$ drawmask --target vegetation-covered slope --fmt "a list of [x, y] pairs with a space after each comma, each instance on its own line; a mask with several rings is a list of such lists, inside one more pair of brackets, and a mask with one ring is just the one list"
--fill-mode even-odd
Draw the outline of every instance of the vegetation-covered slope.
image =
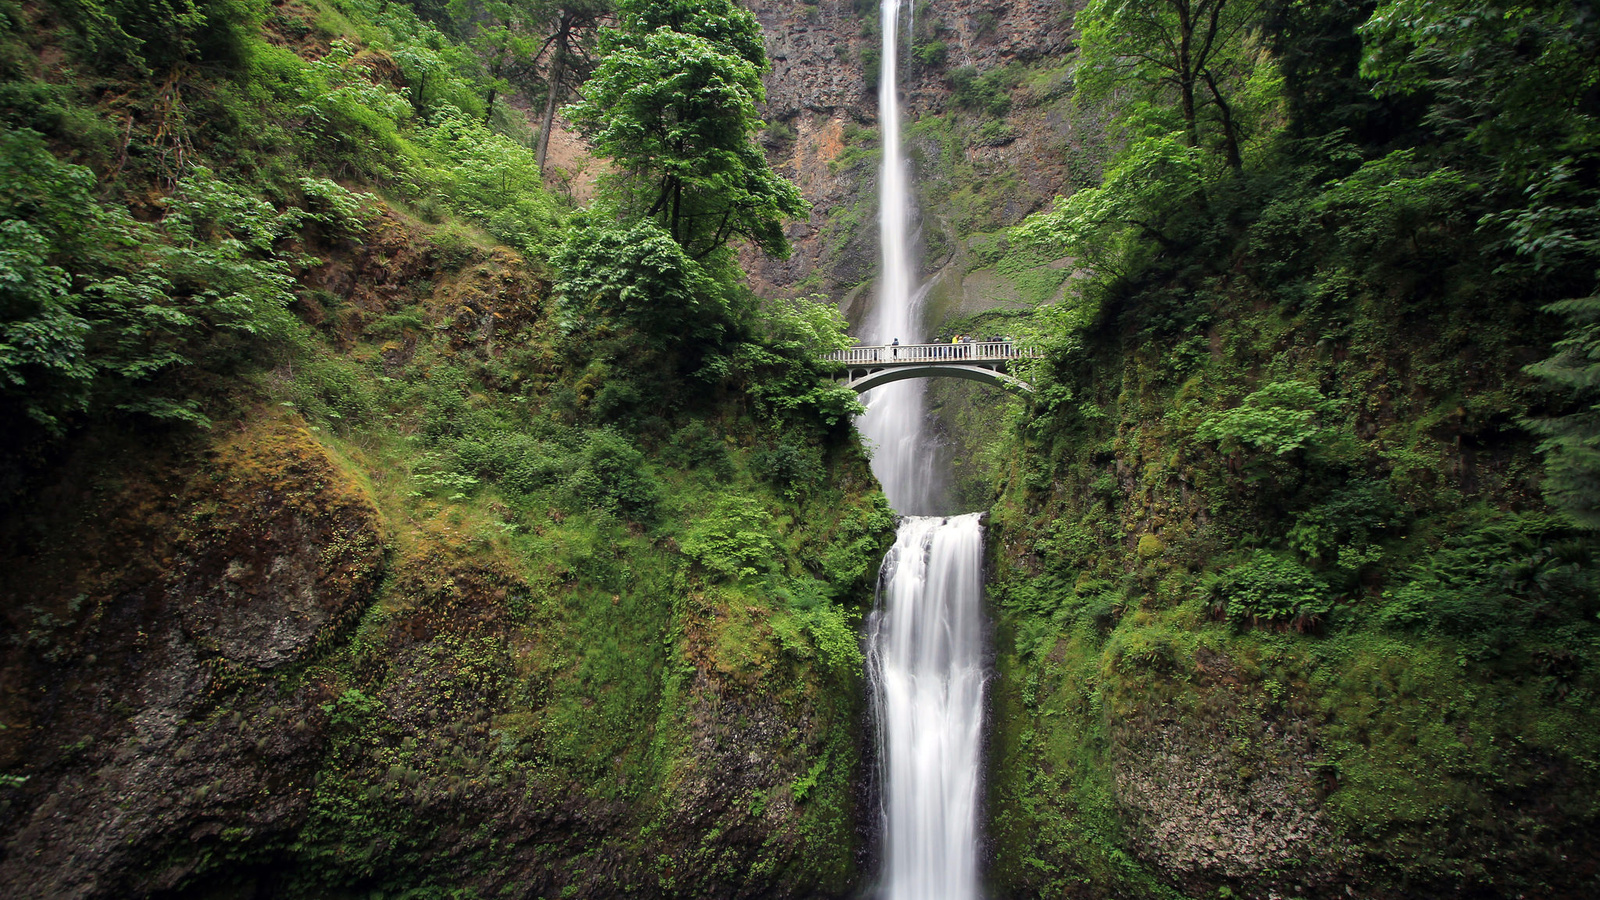
[[[1597, 888], [1597, 625], [1589, 447], [1588, 333], [1597, 266], [1597, 38], [1594, 18], [1572, 5], [1091, 3], [1082, 15], [1076, 101], [1112, 113], [1114, 153], [1101, 178], [1011, 236], [1011, 242], [1072, 258], [1079, 273], [1064, 301], [1029, 318], [1050, 359], [1029, 375], [1041, 392], [1007, 437], [976, 452], [999, 463], [991, 542], [1000, 637], [992, 785], [997, 887], [1008, 896], [1590, 896]], [[1210, 63], [1172, 57], [1185, 11], [1201, 46], [1210, 8], [1222, 8]], [[958, 331], [1029, 328], [1016, 318], [952, 323]], [[1545, 364], [1560, 339], [1568, 355]]]
[[[765, 145], [818, 202], [807, 229], [777, 227], [804, 207], [750, 146], [765, 55], [749, 18], [728, 4], [627, 2], [602, 42], [594, 3], [0, 3], [0, 427], [5, 428], [0, 721], [0, 885], [16, 896], [799, 896], [848, 894], [862, 884], [862, 690], [854, 629], [891, 521], [847, 426], [851, 399], [821, 380], [809, 354], [839, 341], [836, 319], [804, 304], [758, 308], [723, 241], [803, 245], [794, 262], [762, 264], [764, 281], [859, 301], [871, 274], [871, 9], [829, 0], [780, 18], [778, 72], [823, 73], [827, 84], [786, 84]], [[921, 6], [908, 64], [928, 258], [949, 332], [1024, 335], [1046, 349], [1029, 404], [935, 387], [968, 504], [988, 508], [998, 668], [991, 725], [991, 879], [997, 896], [1590, 897], [1598, 886], [1591, 350], [1597, 250], [1596, 29], [1587, 4], [1171, 1], [1036, 3]], [[536, 123], [591, 70], [597, 81], [574, 114], [615, 159], [593, 210], [544, 190]], [[1205, 52], [1174, 59], [1163, 49], [1185, 22]], [[1053, 191], [1068, 195], [1023, 230], [1009, 228]], [[566, 62], [534, 53], [561, 33]]]
[[[216, 4], [6, 5], [2, 241], [4, 467], [0, 885], [8, 896], [741, 896], [846, 894], [861, 862], [862, 687], [855, 627], [893, 521], [853, 439], [850, 396], [822, 380], [809, 354], [840, 338], [838, 319], [803, 304], [758, 310], [712, 230], [686, 246], [627, 208], [581, 217], [540, 185], [536, 141], [518, 119], [480, 14], [378, 4]], [[719, 140], [737, 145], [751, 128], [748, 107], [724, 110]], [[718, 66], [726, 55], [714, 38], [674, 38]]]

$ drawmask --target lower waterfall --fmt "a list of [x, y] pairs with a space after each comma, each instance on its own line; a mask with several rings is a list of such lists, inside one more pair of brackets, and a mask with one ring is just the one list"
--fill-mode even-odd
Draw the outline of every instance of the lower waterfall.
[[985, 677], [983, 643], [981, 513], [949, 517], [906, 517], [882, 568], [879, 604], [868, 623], [868, 672], [872, 688], [883, 772], [884, 900], [972, 900], [978, 896], [978, 814]]

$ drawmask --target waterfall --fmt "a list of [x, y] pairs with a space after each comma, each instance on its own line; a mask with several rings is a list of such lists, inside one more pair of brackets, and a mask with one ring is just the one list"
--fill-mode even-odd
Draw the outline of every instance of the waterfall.
[[981, 513], [946, 518], [913, 516], [905, 520], [882, 567], [880, 604], [869, 622], [869, 664], [884, 774], [884, 900], [971, 900], [978, 896], [977, 861], [981, 734], [984, 685], [982, 620], [980, 616], [982, 547]]
[[[974, 900], [979, 896], [977, 867], [980, 760], [984, 683], [981, 604], [982, 532], [979, 514], [941, 517], [941, 478], [924, 431], [924, 392], [921, 380], [908, 380], [871, 391], [859, 427], [873, 446], [872, 466], [895, 510], [905, 513], [895, 543], [881, 568], [878, 604], [868, 624], [868, 667], [882, 763], [883, 900]], [[882, 5], [883, 46], [879, 84], [879, 116], [883, 149], [880, 176], [880, 272], [875, 303], [863, 335], [874, 343], [923, 341], [921, 303], [926, 291], [917, 289], [911, 249], [915, 213], [908, 188], [908, 168], [901, 147], [897, 78], [900, 13], [904, 0], [886, 0]]]
[[[865, 323], [863, 337], [870, 343], [918, 343], [925, 337], [921, 320], [921, 302], [926, 292], [916, 290], [911, 247], [911, 230], [915, 212], [908, 188], [908, 169], [901, 146], [897, 79], [900, 0], [885, 0], [881, 5], [883, 43], [878, 91], [882, 155], [879, 180], [880, 269], [874, 305]], [[924, 384], [915, 378], [877, 388], [864, 397], [868, 409], [858, 426], [873, 447], [873, 469], [897, 510], [914, 516], [936, 513], [940, 480], [936, 475], [934, 456], [923, 437]]]

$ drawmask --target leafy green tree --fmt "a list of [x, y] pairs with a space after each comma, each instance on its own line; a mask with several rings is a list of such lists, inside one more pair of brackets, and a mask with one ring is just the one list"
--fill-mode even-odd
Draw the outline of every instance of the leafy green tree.
[[[57, 434], [64, 429], [64, 417], [96, 406], [204, 424], [198, 402], [170, 378], [190, 366], [219, 371], [235, 364], [262, 337], [283, 336], [291, 326], [287, 305], [293, 299], [289, 262], [275, 251], [276, 240], [308, 217], [303, 209], [278, 210], [244, 190], [197, 168], [163, 201], [164, 215], [154, 223], [138, 223], [121, 208], [97, 202], [90, 192], [96, 182], [89, 170], [57, 161], [34, 132], [0, 133], [0, 401], [0, 417], [8, 427], [25, 418]], [[315, 183], [325, 196], [338, 185]], [[329, 215], [346, 217], [337, 207]]]
[[1565, 315], [1574, 326], [1568, 336], [1556, 345], [1557, 355], [1531, 368], [1531, 372], [1568, 391], [1578, 399], [1578, 409], [1565, 415], [1529, 421], [1529, 427], [1544, 438], [1539, 449], [1546, 454], [1546, 481], [1544, 487], [1546, 497], [1575, 523], [1590, 529], [1600, 528], [1600, 389], [1600, 301], [1600, 295], [1557, 303], [1553, 309]]
[[1015, 232], [1024, 245], [1045, 247], [1072, 257], [1079, 268], [1101, 279], [1126, 277], [1143, 257], [1173, 243], [1173, 222], [1188, 216], [1204, 195], [1205, 179], [1202, 154], [1170, 134], [1159, 134], [1132, 141], [1105, 175], [1101, 185], [1080, 190], [1058, 203], [1056, 210], [1030, 217]]
[[1510, 188], [1517, 191], [1543, 175], [1550, 165], [1594, 158], [1600, 145], [1600, 110], [1594, 98], [1600, 89], [1600, 17], [1586, 4], [1547, 0], [1487, 4], [1457, 0], [1384, 0], [1361, 29], [1365, 48], [1361, 74], [1374, 81], [1374, 94], [1421, 96], [1429, 101], [1427, 120], [1439, 139], [1458, 140], [1490, 159]]
[[248, 0], [77, 0], [59, 5], [65, 18], [75, 27], [90, 56], [104, 69], [127, 67], [142, 75], [168, 72], [186, 64], [238, 62], [246, 53], [251, 31], [259, 14], [259, 7]]
[[696, 3], [679, 0], [629, 0], [619, 4], [620, 26], [601, 33], [602, 62], [582, 91], [583, 99], [569, 109], [573, 119], [617, 169], [609, 179], [610, 197], [622, 219], [651, 219], [695, 260], [704, 259], [734, 239], [746, 239], [769, 255], [786, 256], [789, 247], [781, 226], [784, 219], [802, 214], [807, 207], [795, 187], [772, 171], [754, 138], [761, 124], [756, 111], [765, 94], [760, 75], [766, 62], [759, 25], [752, 14], [726, 0]]
[[685, 339], [716, 340], [724, 336], [733, 319], [726, 290], [706, 268], [688, 256], [683, 247], [651, 219], [620, 224], [581, 219], [551, 262], [563, 276], [556, 286], [561, 325], [567, 332], [626, 329], [654, 347]]
[[1143, 87], [1149, 99], [1176, 99], [1185, 137], [1190, 147], [1201, 146], [1203, 109], [1214, 111], [1227, 165], [1236, 172], [1242, 168], [1241, 127], [1232, 96], [1253, 65], [1246, 37], [1259, 25], [1264, 5], [1260, 0], [1092, 0], [1077, 16], [1076, 23], [1082, 34], [1081, 85], [1089, 99], [1100, 99], [1132, 82]]
[[523, 86], [531, 74], [531, 61], [537, 55], [543, 10], [536, 4], [525, 0], [451, 0], [450, 9], [457, 20], [476, 23], [468, 43], [482, 61], [485, 98], [485, 123], [493, 117], [497, 98]]

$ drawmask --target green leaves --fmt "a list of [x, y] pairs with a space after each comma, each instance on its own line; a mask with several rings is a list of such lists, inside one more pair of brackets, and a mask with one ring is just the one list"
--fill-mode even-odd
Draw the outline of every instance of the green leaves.
[[[65, 269], [47, 264], [50, 242], [28, 222], [13, 219], [0, 222], [0, 390], [29, 390], [25, 402], [28, 415], [45, 426], [57, 425], [53, 405], [81, 405], [84, 388], [94, 372], [84, 355], [84, 340], [91, 326], [76, 313], [80, 298], [70, 293], [70, 279]], [[57, 403], [46, 402], [52, 387], [60, 394]]]
[[1258, 551], [1246, 562], [1208, 580], [1205, 590], [1215, 601], [1223, 606], [1229, 619], [1241, 626], [1272, 623], [1289, 624], [1300, 632], [1313, 627], [1325, 617], [1331, 608], [1326, 585], [1301, 564], [1291, 559], [1265, 551]]
[[1600, 401], [1600, 294], [1553, 303], [1546, 310], [1566, 317], [1569, 329], [1567, 335], [1555, 344], [1555, 355], [1525, 370], [1567, 393], [1576, 401], [1574, 409], [1561, 416], [1524, 420], [1523, 425], [1543, 438], [1538, 450], [1545, 455], [1545, 497], [1574, 524], [1587, 529], [1600, 529]]
[[1077, 266], [1103, 278], [1127, 274], [1143, 256], [1152, 240], [1158, 246], [1167, 239], [1173, 220], [1187, 214], [1202, 202], [1205, 180], [1203, 155], [1171, 134], [1158, 134], [1133, 141], [1107, 172], [1101, 186], [1082, 189], [1060, 202], [1054, 211], [1032, 216], [1012, 233], [1023, 244], [1044, 247], [1071, 257]]
[[720, 498], [708, 515], [698, 520], [690, 527], [681, 544], [683, 552], [715, 575], [734, 580], [749, 578], [770, 570], [773, 559], [778, 556], [778, 548], [772, 537], [772, 518], [763, 505], [749, 497], [730, 495]]
[[1217, 441], [1224, 451], [1231, 452], [1246, 448], [1279, 456], [1301, 449], [1316, 439], [1320, 430], [1317, 419], [1338, 409], [1340, 403], [1326, 399], [1316, 387], [1306, 382], [1289, 381], [1272, 383], [1247, 396], [1240, 406], [1206, 416], [1195, 433], [1202, 440]]
[[1079, 85], [1086, 99], [1102, 99], [1129, 88], [1141, 89], [1141, 99], [1176, 106], [1185, 143], [1191, 147], [1218, 145], [1230, 168], [1237, 172], [1242, 168], [1241, 145], [1244, 135], [1235, 97], [1256, 63], [1247, 38], [1258, 25], [1265, 6], [1256, 0], [1091, 0], [1074, 21], [1082, 33], [1083, 64], [1079, 68]]
[[552, 261], [562, 277], [555, 286], [562, 329], [571, 332], [602, 328], [635, 330], [640, 340], [658, 346], [672, 346], [686, 339], [715, 339], [729, 326], [729, 312], [723, 288], [659, 226], [648, 219], [622, 225], [585, 220], [579, 222]]
[[164, 215], [153, 225], [134, 221], [120, 208], [99, 203], [88, 193], [94, 179], [86, 169], [58, 162], [32, 132], [13, 132], [0, 139], [0, 262], [0, 395], [8, 406], [49, 430], [60, 432], [64, 413], [84, 411], [96, 397], [118, 409], [204, 424], [196, 404], [155, 383], [165, 372], [186, 366], [227, 367], [242, 349], [220, 336], [230, 333], [259, 337], [282, 336], [291, 326], [286, 307], [294, 296], [288, 261], [277, 256], [274, 242], [308, 215], [297, 207], [282, 211], [200, 167], [183, 179], [163, 203]]
[[745, 238], [770, 255], [786, 256], [789, 248], [780, 223], [807, 210], [796, 188], [771, 170], [753, 137], [760, 126], [756, 107], [765, 97], [760, 73], [765, 64], [759, 29], [750, 13], [726, 2], [695, 4], [641, 1], [622, 5], [623, 28], [602, 33], [603, 61], [582, 91], [583, 99], [567, 111], [602, 154], [611, 157], [619, 172], [609, 178], [611, 200], [625, 219], [652, 219], [695, 260], [704, 258], [735, 238]]
[[541, 255], [558, 239], [562, 219], [551, 197], [544, 190], [535, 152], [513, 139], [497, 133], [453, 107], [443, 107], [420, 133], [426, 147], [439, 155], [444, 164], [429, 170], [435, 196], [449, 204], [458, 215], [526, 254]]

